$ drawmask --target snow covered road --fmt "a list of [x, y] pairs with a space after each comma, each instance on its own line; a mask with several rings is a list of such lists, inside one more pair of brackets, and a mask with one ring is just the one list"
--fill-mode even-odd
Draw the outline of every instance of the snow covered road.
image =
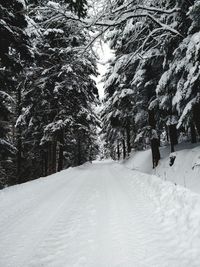
[[20, 185], [11, 187], [0, 191], [0, 267], [135, 267], [200, 267], [200, 196], [173, 184], [164, 182], [155, 177], [126, 169], [123, 165], [109, 161], [104, 161], [85, 165], [75, 168], [71, 168], [60, 173]]

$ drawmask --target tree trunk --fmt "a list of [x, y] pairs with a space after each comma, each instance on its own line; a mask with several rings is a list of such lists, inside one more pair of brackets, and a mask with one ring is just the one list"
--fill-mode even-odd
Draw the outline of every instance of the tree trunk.
[[169, 134], [167, 125], [165, 125], [166, 136], [167, 138], [167, 142], [169, 142]]
[[81, 165], [82, 161], [81, 163], [81, 142], [79, 137], [78, 136], [77, 145], [77, 153], [78, 151], [77, 156], [77, 164], [78, 166]]
[[128, 157], [131, 151], [130, 138], [130, 123], [128, 122], [126, 126], [126, 131], [127, 141], [126, 139], [127, 143], [127, 149]]
[[193, 108], [193, 120], [197, 130], [199, 136], [200, 138], [200, 103], [196, 104]]
[[53, 140], [52, 151], [52, 173], [56, 173], [57, 160], [57, 156], [56, 158], [57, 154], [57, 141], [55, 140]]
[[154, 110], [148, 110], [148, 118], [149, 124], [152, 128], [153, 129], [157, 128], [156, 127], [156, 124]]
[[23, 182], [22, 180], [21, 173], [21, 169], [22, 155], [21, 157], [22, 153], [22, 147], [21, 134], [21, 130], [18, 129], [17, 140], [18, 138], [17, 143], [17, 181], [18, 183], [22, 183]]
[[171, 141], [170, 144], [170, 151], [171, 153], [175, 152], [175, 148], [173, 143]]
[[[22, 136], [21, 126], [19, 125], [17, 129], [17, 183], [22, 183], [21, 171], [22, 155]], [[17, 116], [19, 117], [21, 114], [22, 109], [21, 108], [21, 86], [19, 85], [17, 89]]]
[[151, 127], [151, 134], [150, 139], [151, 137], [151, 142], [152, 160], [153, 168], [157, 167], [158, 163], [160, 159], [160, 153], [159, 149], [160, 141], [157, 135], [156, 128], [156, 122], [155, 117], [154, 110], [148, 110], [148, 114], [149, 116], [148, 118], [149, 124]]
[[191, 134], [191, 142], [193, 143], [197, 143], [196, 130], [194, 125], [192, 121], [190, 126]]
[[48, 174], [48, 151], [44, 150], [43, 153], [43, 176], [47, 176]]
[[53, 174], [52, 173], [52, 144], [53, 143], [49, 142], [48, 147], [48, 152], [46, 153], [48, 153], [47, 157], [48, 161], [46, 162], [48, 162], [47, 175]]
[[175, 151], [175, 150], [174, 146], [178, 144], [178, 138], [177, 133], [176, 124], [172, 124], [174, 125], [169, 125], [169, 133], [170, 141], [171, 149], [171, 153]]
[[58, 171], [64, 170], [63, 169], [63, 153], [64, 137], [64, 133], [62, 129], [60, 133], [60, 138], [59, 151], [58, 166], [57, 172]]
[[[153, 136], [151, 139], [151, 144], [152, 158], [153, 168], [157, 167], [159, 161], [161, 157], [160, 158], [159, 143], [159, 139]], [[151, 131], [155, 131], [154, 129]]]
[[125, 140], [123, 138], [122, 143], [123, 155], [123, 159], [127, 158], [126, 157], [126, 149]]

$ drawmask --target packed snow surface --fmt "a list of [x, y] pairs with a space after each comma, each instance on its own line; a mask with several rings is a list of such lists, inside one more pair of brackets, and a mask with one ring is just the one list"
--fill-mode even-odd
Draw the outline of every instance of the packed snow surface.
[[154, 176], [127, 169], [124, 165], [109, 161], [102, 161], [84, 165], [77, 168], [71, 168], [51, 176], [5, 189], [0, 192], [0, 267], [85, 267], [189, 267], [200, 267], [200, 196], [170, 182], [166, 182]]

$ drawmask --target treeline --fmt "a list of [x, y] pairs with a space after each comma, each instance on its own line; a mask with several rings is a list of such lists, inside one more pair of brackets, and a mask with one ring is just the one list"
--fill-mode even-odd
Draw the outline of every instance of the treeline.
[[[110, 65], [109, 69], [104, 78], [105, 84], [105, 107], [102, 114], [103, 122], [103, 130], [106, 142], [105, 147], [107, 152], [115, 159], [125, 157], [130, 154], [132, 148], [138, 150], [151, 147], [153, 156], [153, 167], [157, 166], [160, 157], [159, 146], [163, 143], [170, 143], [172, 153], [175, 145], [181, 140], [189, 140], [193, 143], [198, 142], [200, 135], [200, 2], [192, 0], [167, 0], [159, 1], [155, 0], [143, 1], [114, 0], [112, 4], [111, 12], [107, 14], [108, 23], [112, 24], [107, 35], [111, 47], [115, 52], [115, 56]], [[109, 23], [115, 17], [114, 23]]]
[[91, 75], [96, 75], [96, 66], [95, 59], [92, 53], [84, 50], [89, 38], [88, 33], [82, 26], [78, 19], [86, 16], [87, 8], [85, 0], [73, 1], [69, 0], [63, 1], [37, 1], [32, 0], [26, 1], [20, 0], [2, 1], [0, 3], [0, 188], [51, 174], [61, 170], [66, 167], [79, 165], [95, 158], [98, 151], [97, 140], [97, 126], [99, 122], [98, 118], [94, 111], [94, 107], [98, 104], [98, 92]]

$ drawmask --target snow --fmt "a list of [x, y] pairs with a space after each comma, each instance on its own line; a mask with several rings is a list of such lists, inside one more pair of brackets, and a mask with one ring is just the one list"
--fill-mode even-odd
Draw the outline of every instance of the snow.
[[119, 90], [121, 91], [115, 91], [115, 93], [114, 93], [112, 98], [114, 99], [112, 101], [113, 105], [121, 100], [122, 98], [133, 95], [133, 91], [132, 89], [125, 88], [123, 89]]
[[14, 98], [7, 93], [3, 91], [0, 90], [0, 96], [2, 100], [3, 98], [5, 102], [6, 99], [6, 101], [11, 103], [15, 103], [15, 102]]
[[52, 33], [57, 34], [64, 34], [64, 31], [62, 29], [58, 29], [52, 28], [53, 29], [50, 28], [46, 30], [45, 30], [43, 34], [45, 35], [43, 36], [46, 36]]
[[53, 1], [49, 1], [47, 4], [47, 6], [52, 8], [55, 9], [60, 9], [61, 5], [60, 7], [60, 4]]
[[22, 4], [25, 9], [26, 6], [25, 1], [23, 0], [17, 0], [18, 3]]
[[50, 267], [102, 267], [106, 266], [113, 267], [168, 267], [199, 267], [200, 259], [200, 196], [172, 183], [163, 181], [155, 176], [128, 169], [125, 165], [109, 161], [103, 161], [85, 165], [75, 168], [71, 168], [51, 176], [4, 189], [0, 193], [0, 249], [1, 253], [0, 260], [0, 266], [5, 267], [37, 267], [41, 266]]
[[68, 64], [64, 65], [63, 65], [61, 69], [66, 71], [68, 73], [72, 73], [73, 71], [72, 67]]
[[132, 34], [134, 29], [135, 29], [135, 25], [133, 19], [131, 19], [128, 21], [127, 22], [124, 29], [123, 34], [123, 38], [127, 38], [126, 37], [131, 35]]
[[108, 63], [114, 56], [113, 52], [110, 48], [108, 43], [107, 43], [102, 40], [101, 39], [99, 43], [96, 42], [94, 46], [95, 50], [95, 51], [100, 59], [97, 63], [97, 66], [99, 75], [96, 77], [92, 76], [92, 78], [96, 81], [96, 85], [98, 90], [100, 99], [103, 99], [104, 97], [104, 84], [102, 81], [103, 77], [105, 74], [108, 68]]
[[[178, 123], [178, 127], [187, 125], [188, 120], [191, 115], [191, 109], [196, 101], [195, 87], [200, 75], [199, 59], [198, 59], [200, 48], [200, 34], [198, 31], [197, 33], [191, 34], [185, 38], [174, 52], [174, 57], [173, 62], [169, 65], [169, 69], [163, 73], [159, 82], [156, 89], [157, 96], [160, 103], [160, 108], [163, 109], [163, 108], [167, 110], [172, 100], [173, 109], [178, 111], [179, 119]], [[168, 94], [166, 94], [166, 90], [170, 90]], [[182, 75], [179, 74], [182, 73]]]
[[166, 125], [169, 125], [167, 126], [172, 125], [176, 125], [177, 123], [177, 116], [173, 115], [171, 115], [168, 119], [166, 123]]
[[196, 98], [193, 98], [193, 99], [189, 101], [186, 105], [184, 109], [177, 125], [177, 128], [180, 128], [184, 119], [186, 118], [187, 120], [187, 115], [190, 111], [191, 113], [192, 108], [197, 101], [196, 102]]
[[200, 148], [199, 144], [183, 143], [175, 146], [175, 154], [176, 158], [173, 166], [169, 167], [170, 157], [170, 147], [168, 146], [160, 148], [161, 159], [157, 168], [156, 169], [152, 169], [151, 149], [141, 151], [133, 152], [128, 161], [124, 163], [127, 168], [131, 169], [135, 169], [148, 174], [154, 174], [159, 177], [163, 180], [167, 180], [177, 184], [181, 185], [191, 190], [196, 193], [200, 193], [200, 178], [199, 180], [200, 174]]

